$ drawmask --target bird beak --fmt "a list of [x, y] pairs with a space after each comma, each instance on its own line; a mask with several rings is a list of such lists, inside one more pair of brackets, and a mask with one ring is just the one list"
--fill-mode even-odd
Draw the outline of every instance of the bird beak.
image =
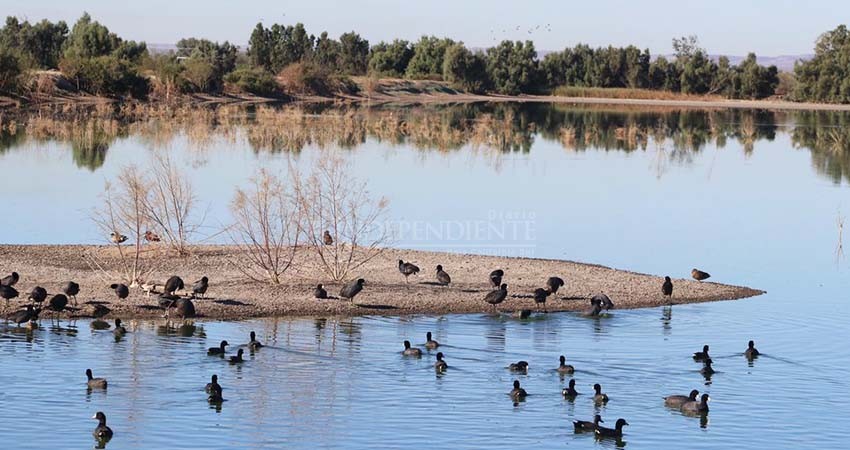
[[624, 425], [631, 425], [627, 422], [624, 422]]
[[92, 419], [97, 419], [97, 416], [95, 415], [90, 418]]

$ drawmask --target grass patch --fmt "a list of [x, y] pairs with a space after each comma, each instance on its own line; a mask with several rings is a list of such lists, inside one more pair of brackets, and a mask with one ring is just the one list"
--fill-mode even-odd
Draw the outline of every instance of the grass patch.
[[551, 95], [566, 97], [595, 98], [628, 99], [651, 100], [677, 100], [700, 101], [713, 101], [724, 100], [724, 97], [713, 95], [707, 95], [687, 94], [668, 91], [630, 88], [602, 88], [567, 86], [561, 86], [554, 89]]

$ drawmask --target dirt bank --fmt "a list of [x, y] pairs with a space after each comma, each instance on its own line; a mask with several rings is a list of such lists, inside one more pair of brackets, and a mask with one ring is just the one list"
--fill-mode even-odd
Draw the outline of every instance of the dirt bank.
[[[504, 269], [510, 297], [498, 307], [502, 313], [535, 308], [530, 295], [535, 288], [543, 286], [549, 276], [561, 276], [567, 285], [546, 303], [550, 311], [587, 309], [589, 296], [602, 292], [610, 296], [618, 308], [650, 307], [666, 304], [659, 291], [663, 278], [600, 266], [565, 261], [482, 256], [390, 249], [356, 272], [368, 282], [354, 305], [339, 299], [317, 300], [312, 294], [315, 285], [322, 281], [330, 294], [336, 296], [342, 284], [325, 280], [319, 271], [298, 262], [281, 286], [248, 281], [235, 267], [241, 260], [230, 246], [205, 246], [196, 249], [192, 257], [165, 259], [150, 279], [162, 284], [169, 275], [178, 274], [189, 284], [205, 275], [211, 278], [208, 299], [195, 299], [198, 315], [210, 318], [235, 319], [265, 316], [285, 316], [472, 313], [491, 311], [483, 298], [489, 290], [488, 273], [497, 268]], [[11, 303], [22, 307], [30, 290], [37, 285], [45, 287], [51, 293], [58, 293], [65, 281], [74, 280], [82, 286], [79, 297], [80, 315], [90, 314], [93, 308], [89, 301], [106, 301], [113, 312], [107, 317], [140, 318], [163, 316], [163, 311], [156, 308], [157, 296], [146, 297], [139, 289], [132, 289], [129, 298], [120, 301], [108, 287], [112, 281], [105, 273], [92, 270], [80, 255], [95, 248], [88, 246], [0, 246], [0, 270], [3, 275], [15, 270], [22, 276], [16, 287], [22, 295]], [[675, 278], [674, 300], [675, 304], [738, 299], [758, 295], [764, 292], [750, 288]], [[417, 264], [423, 271], [407, 283], [397, 269], [397, 262], [400, 258]], [[450, 287], [435, 286], [434, 267], [441, 263], [453, 279]], [[689, 268], [684, 268], [681, 275], [689, 275]]]

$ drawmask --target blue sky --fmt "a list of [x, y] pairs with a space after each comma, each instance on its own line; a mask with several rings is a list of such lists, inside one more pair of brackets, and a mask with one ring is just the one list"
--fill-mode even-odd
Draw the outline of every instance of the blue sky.
[[266, 24], [303, 22], [314, 35], [326, 29], [333, 37], [354, 29], [372, 42], [398, 37], [413, 40], [424, 34], [447, 36], [460, 40], [473, 47], [485, 47], [503, 39], [532, 39], [539, 50], [556, 50], [582, 42], [595, 46], [635, 44], [657, 53], [671, 53], [670, 41], [673, 36], [697, 34], [702, 45], [712, 53], [739, 55], [752, 51], [768, 56], [810, 53], [818, 34], [850, 21], [850, 7], [842, 0], [793, 1], [789, 0], [717, 0], [700, 2], [680, 0], [594, 0], [588, 1], [428, 0], [419, 2], [379, 0], [359, 1], [309, 0], [149, 0], [130, 2], [119, 0], [14, 0], [3, 8], [2, 13], [37, 20], [43, 18], [72, 22], [85, 10], [124, 37], [155, 43], [172, 43], [181, 37], [194, 36], [245, 44], [254, 25], [261, 20]]

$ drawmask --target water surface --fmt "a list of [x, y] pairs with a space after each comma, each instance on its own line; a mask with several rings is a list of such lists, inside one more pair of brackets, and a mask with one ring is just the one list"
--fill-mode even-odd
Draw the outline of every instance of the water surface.
[[[259, 166], [285, 174], [289, 166], [306, 167], [327, 152], [344, 153], [354, 173], [368, 180], [373, 191], [390, 198], [390, 222], [411, 225], [395, 242], [401, 247], [570, 259], [684, 278], [695, 265], [713, 274], [713, 280], [765, 289], [766, 295], [741, 301], [615, 312], [607, 320], [586, 320], [564, 313], [524, 322], [484, 315], [438, 317], [268, 320], [249, 322], [198, 322], [189, 337], [161, 328], [162, 323], [140, 322], [122, 342], [79, 321], [74, 332], [45, 327], [30, 334], [4, 327], [0, 344], [0, 413], [5, 441], [37, 449], [59, 441], [43, 431], [62, 423], [62, 442], [71, 447], [91, 446], [92, 413], [103, 409], [117, 435], [108, 448], [398, 447], [420, 445], [505, 448], [614, 445], [571, 433], [570, 419], [589, 419], [595, 411], [587, 398], [565, 403], [558, 392], [567, 383], [551, 371], [562, 353], [579, 369], [575, 376], [582, 393], [599, 381], [612, 399], [601, 413], [611, 426], [618, 416], [629, 420], [625, 439], [627, 448], [761, 448], [840, 447], [849, 410], [842, 397], [848, 386], [848, 272], [839, 225], [850, 207], [847, 184], [850, 152], [846, 114], [748, 111], [680, 112], [575, 108], [564, 105], [492, 106], [309, 113], [351, 115], [356, 119], [272, 120], [250, 110], [233, 123], [217, 119], [203, 127], [121, 123], [91, 126], [86, 133], [27, 130], [0, 138], [0, 183], [9, 213], [0, 224], [3, 243], [103, 243], [87, 219], [105, 183], [129, 163], [145, 167], [155, 151], [166, 151], [182, 163], [209, 218], [198, 239], [220, 243], [234, 186], [244, 184]], [[203, 354], [221, 339], [243, 343], [252, 329], [275, 348], [261, 350], [239, 369]], [[707, 424], [664, 409], [661, 396], [695, 389], [710, 393], [713, 399]], [[400, 358], [401, 341], [423, 342], [429, 329], [441, 343], [451, 370], [440, 378], [430, 369], [433, 356], [415, 362]], [[506, 396], [513, 378], [503, 367], [522, 358], [533, 368], [521, 381], [532, 395], [517, 407]], [[523, 234], [439, 234], [435, 230], [480, 223], [500, 226], [521, 223]], [[718, 372], [707, 386], [688, 355], [709, 342]], [[211, 373], [219, 373], [227, 401], [220, 412], [209, 409], [201, 390]], [[108, 393], [86, 393], [82, 374], [87, 366], [111, 382]], [[750, 366], [741, 355], [749, 338], [766, 354]]]

